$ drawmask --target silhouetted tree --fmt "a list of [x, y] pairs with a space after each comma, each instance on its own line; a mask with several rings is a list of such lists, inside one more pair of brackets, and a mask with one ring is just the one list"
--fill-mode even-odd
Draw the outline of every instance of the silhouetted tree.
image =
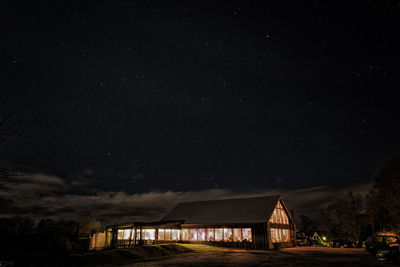
[[85, 235], [89, 236], [90, 234], [97, 233], [101, 228], [101, 222], [93, 218], [88, 218], [80, 223], [79, 226], [79, 234], [81, 235]]
[[60, 220], [56, 221], [51, 219], [43, 219], [39, 221], [36, 229], [37, 233], [40, 237], [41, 244], [44, 249], [53, 253], [61, 254], [70, 252], [72, 249], [72, 242], [73, 238], [77, 235], [78, 223], [74, 221], [70, 220]]
[[309, 217], [305, 215], [300, 215], [300, 220], [297, 224], [298, 229], [306, 234], [308, 237], [313, 235], [317, 228], [317, 225], [315, 221], [314, 221]]
[[378, 174], [376, 178], [374, 179], [373, 188], [368, 196], [367, 206], [369, 213], [373, 215], [375, 230], [378, 231], [389, 230], [396, 231], [400, 231], [400, 157], [397, 157], [389, 161], [388, 161]]
[[362, 235], [364, 229], [368, 223], [363, 212], [364, 207], [362, 198], [359, 194], [355, 194], [351, 191], [345, 194], [334, 203], [328, 206], [327, 209], [322, 212], [322, 218], [324, 218], [326, 223], [330, 228], [331, 233], [334, 237], [348, 240], [354, 242], [359, 241], [364, 238]]
[[4, 217], [0, 218], [0, 234], [4, 234], [12, 236], [34, 234], [35, 224], [32, 218], [28, 217], [19, 216], [15, 216], [13, 217]]

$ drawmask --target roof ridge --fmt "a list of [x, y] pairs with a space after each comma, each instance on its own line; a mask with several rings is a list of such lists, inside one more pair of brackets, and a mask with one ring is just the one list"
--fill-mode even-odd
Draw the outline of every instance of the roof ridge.
[[208, 202], [219, 201], [236, 200], [250, 199], [265, 198], [282, 197], [282, 195], [278, 194], [276, 195], [261, 196], [253, 197], [248, 197], [236, 198], [218, 199], [203, 200], [197, 201], [177, 202], [179, 203], [177, 205], [181, 204], [192, 203]]

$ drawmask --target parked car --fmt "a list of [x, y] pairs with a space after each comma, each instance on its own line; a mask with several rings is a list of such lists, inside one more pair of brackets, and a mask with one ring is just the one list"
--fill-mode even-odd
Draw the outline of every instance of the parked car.
[[354, 248], [355, 246], [356, 245], [352, 242], [347, 240], [333, 240], [332, 243], [332, 247], [337, 248]]
[[378, 258], [378, 260], [386, 260], [396, 262], [400, 262], [400, 237], [391, 233], [387, 233], [383, 234], [381, 233], [374, 237], [369, 237], [365, 242], [365, 246], [367, 250]]

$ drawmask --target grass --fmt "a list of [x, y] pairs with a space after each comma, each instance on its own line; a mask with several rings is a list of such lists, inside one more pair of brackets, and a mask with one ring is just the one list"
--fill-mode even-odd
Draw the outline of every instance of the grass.
[[220, 247], [208, 245], [198, 244], [179, 244], [179, 245], [191, 250], [193, 251], [191, 252], [202, 253], [216, 253], [220, 251], [228, 249], [225, 247]]
[[160, 244], [154, 245], [123, 249], [113, 249], [88, 252], [80, 254], [74, 254], [55, 256], [57, 255], [22, 255], [16, 263], [22, 266], [110, 266], [121, 265], [136, 262], [140, 262], [157, 259], [161, 259], [177, 255], [195, 251], [190, 248], [179, 244]]

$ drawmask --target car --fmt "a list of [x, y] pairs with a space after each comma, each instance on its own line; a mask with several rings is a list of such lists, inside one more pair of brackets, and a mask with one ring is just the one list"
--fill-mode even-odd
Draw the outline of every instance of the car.
[[381, 233], [374, 237], [369, 237], [365, 242], [365, 247], [370, 253], [374, 255], [380, 260], [387, 260], [395, 262], [400, 262], [400, 237], [391, 233]]
[[352, 242], [347, 240], [333, 240], [332, 243], [332, 247], [335, 248], [354, 248], [355, 246], [356, 245]]

